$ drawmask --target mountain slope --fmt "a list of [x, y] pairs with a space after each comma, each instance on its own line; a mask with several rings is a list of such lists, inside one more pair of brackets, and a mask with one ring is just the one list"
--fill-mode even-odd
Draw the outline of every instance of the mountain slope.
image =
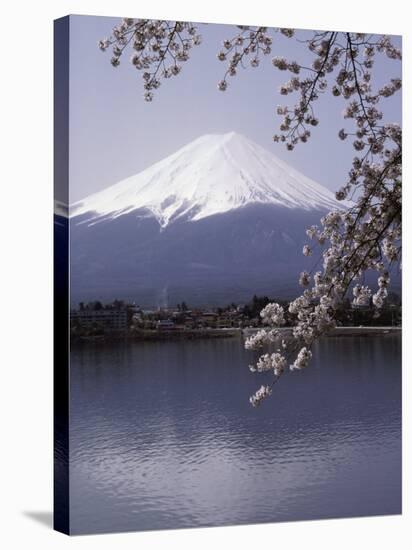
[[90, 224], [107, 217], [112, 218], [144, 208], [147, 214], [152, 214], [163, 228], [179, 218], [194, 221], [216, 214], [225, 212], [251, 204], [268, 204], [305, 210], [342, 208], [331, 192], [301, 174], [258, 145], [243, 136], [232, 132], [227, 134], [202, 136], [170, 156], [139, 173], [72, 205], [70, 216], [74, 217], [89, 213], [87, 219]]
[[298, 287], [298, 273], [304, 269], [310, 270], [317, 260], [303, 256], [302, 247], [306, 240], [305, 228], [317, 222], [324, 211], [291, 210], [274, 205], [256, 204], [203, 218], [195, 222], [176, 221], [161, 231], [155, 217], [144, 217], [135, 212], [90, 225], [71, 222], [71, 303], [98, 299], [109, 302], [115, 298], [133, 300], [145, 307], [152, 307], [184, 301], [191, 305], [225, 305], [230, 302], [245, 303], [256, 293], [279, 297], [290, 297], [296, 294]]
[[96, 299], [107, 301], [115, 298], [133, 300], [147, 307], [176, 303], [183, 300], [192, 305], [223, 305], [233, 301], [246, 303], [255, 293], [279, 297], [291, 297], [298, 291], [297, 280], [299, 271], [312, 268], [315, 260], [302, 256], [302, 247], [306, 240], [305, 228], [318, 222], [325, 211], [343, 207], [330, 192], [283, 163], [267, 151], [244, 137], [232, 133], [221, 136], [204, 136], [142, 172], [85, 199], [70, 208], [71, 304]]

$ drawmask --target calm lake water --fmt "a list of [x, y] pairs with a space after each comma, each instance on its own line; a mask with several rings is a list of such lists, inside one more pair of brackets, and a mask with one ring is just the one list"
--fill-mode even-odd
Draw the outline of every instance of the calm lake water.
[[97, 532], [175, 528], [390, 514], [401, 513], [401, 336], [391, 335], [383, 337], [328, 338], [318, 343], [311, 366], [306, 371], [286, 374], [275, 387], [273, 395], [256, 410], [249, 405], [248, 398], [267, 378], [247, 370], [254, 353], [244, 351], [238, 339], [93, 345], [76, 346], [72, 349], [71, 362], [70, 514], [73, 534]]

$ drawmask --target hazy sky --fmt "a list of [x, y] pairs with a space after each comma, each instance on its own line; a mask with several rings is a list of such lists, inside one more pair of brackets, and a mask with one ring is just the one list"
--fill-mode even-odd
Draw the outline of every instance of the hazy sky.
[[[271, 54], [263, 59], [259, 67], [240, 71], [235, 78], [228, 77], [229, 87], [224, 93], [217, 90], [217, 83], [223, 76], [226, 64], [217, 60], [216, 56], [224, 39], [232, 36], [237, 31], [233, 25], [200, 25], [203, 43], [191, 50], [191, 57], [178, 77], [163, 81], [152, 103], [144, 102], [141, 74], [129, 62], [131, 52], [123, 56], [121, 65], [114, 69], [110, 63], [110, 52], [101, 52], [97, 46], [98, 40], [107, 37], [119, 19], [91, 16], [71, 16], [70, 43], [70, 203], [74, 202], [140, 171], [160, 160], [201, 135], [211, 133], [239, 132], [260, 144], [309, 177], [333, 190], [337, 189], [345, 180], [354, 151], [350, 142], [341, 142], [336, 135], [342, 126], [350, 127], [350, 122], [342, 119], [344, 100], [332, 97], [329, 92], [317, 102], [316, 111], [320, 119], [319, 127], [313, 129], [310, 141], [297, 147], [291, 153], [272, 141], [273, 134], [277, 132], [280, 118], [276, 114], [276, 105], [294, 102], [295, 96], [280, 96], [277, 88], [291, 76], [289, 72], [276, 70], [271, 63], [272, 56], [279, 55], [302, 62], [308, 59], [305, 46], [295, 40], [276, 35]], [[374, 68], [375, 82], [381, 84], [401, 74], [401, 63], [379, 55]], [[401, 122], [401, 95], [384, 100], [386, 120], [393, 122]]]

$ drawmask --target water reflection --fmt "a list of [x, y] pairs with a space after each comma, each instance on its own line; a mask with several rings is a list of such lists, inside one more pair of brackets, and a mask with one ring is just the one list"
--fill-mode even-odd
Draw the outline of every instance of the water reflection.
[[147, 343], [79, 347], [72, 350], [71, 377], [71, 520], [74, 533], [166, 528], [400, 513], [401, 489], [401, 381], [400, 338], [395, 336], [360, 338], [330, 338], [319, 343], [310, 370], [289, 374], [280, 381], [271, 399], [257, 409], [250, 408], [248, 397], [263, 380], [261, 375], [252, 375], [246, 367], [251, 358], [237, 340]]

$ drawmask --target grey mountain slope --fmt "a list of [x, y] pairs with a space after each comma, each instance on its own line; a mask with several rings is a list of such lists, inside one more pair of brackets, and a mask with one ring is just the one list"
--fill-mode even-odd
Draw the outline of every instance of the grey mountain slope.
[[211, 216], [195, 222], [176, 222], [161, 231], [155, 218], [140, 217], [138, 212], [90, 226], [71, 223], [71, 275], [72, 301], [99, 299], [106, 301], [118, 298], [133, 300], [147, 306], [156, 306], [167, 297], [171, 304], [183, 300], [194, 305], [222, 305], [232, 301], [245, 302], [255, 293], [283, 297], [294, 295], [297, 290], [297, 279], [300, 271], [311, 267], [315, 261], [302, 255], [302, 248], [306, 239], [304, 228], [318, 222], [323, 212], [317, 211], [290, 210], [270, 205], [253, 205], [227, 213]]

